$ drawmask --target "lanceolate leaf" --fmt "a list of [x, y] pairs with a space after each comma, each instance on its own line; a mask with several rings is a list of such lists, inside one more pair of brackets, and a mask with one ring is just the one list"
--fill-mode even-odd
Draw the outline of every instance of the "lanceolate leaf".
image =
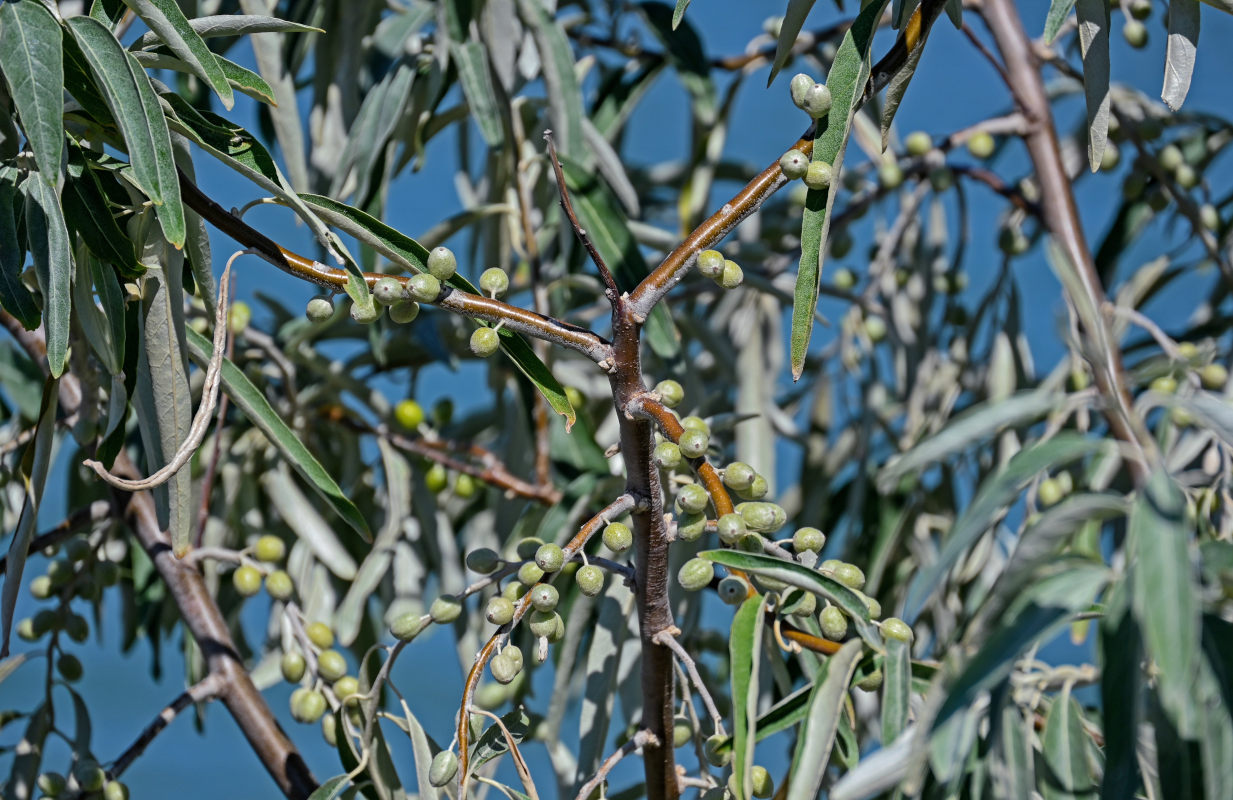
[[[228, 82], [232, 87], [262, 103], [275, 104], [272, 88], [257, 74], [221, 56], [215, 56]], [[136, 51], [131, 54], [142, 65], [149, 68], [174, 70], [179, 72], [192, 73], [191, 65], [179, 58], [155, 52]]]
[[843, 702], [846, 697], [853, 674], [863, 650], [861, 641], [853, 640], [844, 644], [837, 653], [823, 661], [816, 676], [807, 717], [803, 725], [793, 760], [790, 782], [786, 796], [787, 800], [810, 800], [819, 796], [841, 715]]
[[[199, 17], [188, 20], [188, 24], [197, 35], [202, 38], [238, 36], [262, 33], [324, 33], [322, 29], [299, 23], [267, 16], [235, 14], [237, 15], [216, 15]], [[142, 35], [132, 47], [137, 50], [159, 46], [161, 41], [157, 33], [151, 32]]]
[[543, 79], [551, 110], [555, 136], [561, 153], [579, 160], [585, 154], [581, 120], [583, 115], [582, 94], [574, 69], [574, 55], [565, 34], [539, 0], [518, 0], [520, 14], [531, 33], [540, 56]]
[[112, 114], [120, 128], [133, 166], [132, 175], [139, 187], [153, 203], [166, 239], [178, 248], [184, 245], [186, 228], [171, 144], [165, 116], [147, 76], [106, 27], [89, 17], [73, 17], [67, 24], [106, 98]]
[[334, 777], [324, 782], [309, 796], [308, 800], [334, 800], [338, 795], [350, 783], [350, 776], [347, 774], [342, 774]]
[[60, 172], [64, 135], [62, 119], [63, 95], [62, 29], [44, 5], [31, 1], [0, 3], [0, 69], [8, 83], [23, 128], [30, 142], [41, 179], [55, 186]]
[[452, 43], [451, 55], [459, 71], [459, 77], [473, 117], [476, 121], [487, 144], [491, 147], [499, 147], [503, 141], [503, 129], [488, 60], [483, 43], [472, 41], [459, 44]]
[[43, 318], [46, 330], [47, 357], [52, 376], [59, 377], [66, 365], [69, 334], [73, 261], [69, 236], [59, 198], [54, 188], [33, 173], [22, 185], [26, 194], [25, 215], [28, 241], [44, 303]]
[[1050, 770], [1042, 782], [1045, 797], [1065, 800], [1092, 796], [1096, 785], [1087, 754], [1088, 738], [1083, 728], [1082, 713], [1071, 695], [1070, 686], [1066, 685], [1053, 702], [1046, 717], [1042, 740], [1045, 762]]
[[[223, 388], [249, 420], [261, 430], [305, 481], [366, 541], [371, 541], [371, 534], [366, 522], [353, 502], [348, 498], [329, 473], [303, 443], [240, 368], [228, 359], [224, 359], [221, 374]], [[212, 343], [204, 336], [189, 327], [186, 332], [190, 355], [199, 366], [208, 364]]]
[[781, 23], [776, 48], [776, 52], [767, 84], [769, 86], [786, 63], [797, 38], [814, 3], [814, 0], [790, 0]]
[[221, 66], [213, 53], [193, 28], [178, 5], [172, 0], [123, 0], [126, 4], [139, 16], [167, 47], [187, 64], [189, 68], [218, 94], [225, 108], [229, 110], [234, 106], [234, 95]]
[[1068, 17], [1075, 4], [1076, 0], [1052, 0], [1046, 19], [1043, 35], [1044, 42], [1051, 45], [1062, 25]]
[[818, 295], [831, 209], [837, 194], [843, 158], [853, 116], [861, 102], [870, 70], [869, 52], [873, 36], [888, 0], [877, 0], [866, 5], [844, 36], [826, 80], [834, 101], [828, 117], [819, 121], [811, 160], [832, 164], [833, 180], [829, 190], [810, 190], [807, 194], [801, 229], [801, 255], [795, 287], [790, 348], [793, 377], [797, 381], [802, 374], [811, 336]]
[[1079, 23], [1079, 33], [1083, 64], [1083, 78], [1087, 109], [1088, 143], [1087, 149], [1090, 168], [1094, 172], [1100, 168], [1107, 139], [1110, 105], [1109, 87], [1110, 83], [1109, 39], [1110, 31], [1110, 13], [1108, 3], [1103, 0], [1077, 0], [1076, 7]]
[[1199, 0], [1170, 0], [1167, 20], [1168, 34], [1162, 99], [1174, 111], [1180, 109], [1189, 90], [1195, 61], [1200, 25]]
[[67, 219], [96, 256], [129, 278], [139, 277], [145, 270], [138, 260], [133, 243], [118, 224], [92, 170], [79, 161], [78, 164], [70, 167], [70, 179], [66, 182], [62, 196]]
[[672, 25], [673, 29], [679, 26], [686, 10], [690, 4], [691, 0], [676, 0], [675, 6], [672, 19]]
[[0, 166], [0, 305], [17, 319], [28, 330], [32, 330], [38, 326], [41, 315], [32, 295], [21, 281], [21, 274], [25, 259], [25, 248], [18, 238], [16, 219], [20, 197], [17, 184], [17, 170]]
[[762, 649], [761, 639], [764, 626], [766, 596], [760, 595], [748, 599], [740, 606], [733, 620], [729, 643], [733, 716], [733, 767], [737, 791], [737, 800], [750, 800], [752, 781], [751, 770], [753, 762], [759, 688], [758, 674]]
[[910, 643], [888, 637], [885, 642], [886, 650], [883, 669], [884, 677], [882, 696], [881, 723], [882, 727], [881, 742], [884, 747], [891, 744], [907, 726], [909, 711], [909, 703], [911, 679], [910, 670]]

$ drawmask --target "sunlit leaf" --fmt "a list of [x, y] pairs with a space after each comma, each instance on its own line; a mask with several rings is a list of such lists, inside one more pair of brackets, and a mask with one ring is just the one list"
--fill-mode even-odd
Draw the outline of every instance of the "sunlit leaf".
[[1046, 16], [1043, 38], [1047, 44], [1052, 44], [1062, 25], [1066, 21], [1075, 5], [1076, 0], [1051, 0], [1050, 8]]
[[786, 796], [787, 800], [810, 800], [819, 796], [831, 752], [851, 679], [863, 650], [860, 640], [853, 640], [844, 644], [839, 651], [825, 660], [816, 675], [807, 718], [804, 722], [793, 759], [793, 768]]
[[1163, 101], [1174, 111], [1180, 109], [1189, 90], [1195, 62], [1200, 25], [1199, 0], [1169, 0], [1167, 20], [1168, 32], [1164, 81], [1161, 96]]
[[1099, 171], [1107, 141], [1110, 109], [1110, 70], [1109, 51], [1110, 17], [1109, 5], [1103, 0], [1077, 0], [1075, 5], [1079, 21], [1079, 33], [1083, 64], [1083, 78], [1087, 109], [1087, 126], [1088, 130], [1087, 149], [1090, 168], [1094, 172]]
[[766, 596], [760, 595], [745, 600], [734, 617], [729, 642], [729, 654], [731, 665], [731, 692], [733, 712], [733, 764], [738, 800], [749, 800], [752, 795], [752, 780], [751, 769], [753, 764], [759, 690], [758, 676], [762, 649], [762, 635], [764, 628]]
[[63, 122], [63, 92], [62, 29], [46, 7], [37, 2], [5, 2], [0, 5], [0, 71], [7, 82], [23, 128], [29, 140], [40, 178], [54, 187], [60, 173], [64, 139]]
[[767, 84], [769, 86], [786, 63], [797, 38], [814, 3], [814, 0], [789, 0], [781, 24], [776, 46], [776, 50]]
[[1097, 785], [1087, 756], [1088, 738], [1083, 727], [1082, 713], [1071, 695], [1070, 686], [1066, 685], [1054, 700], [1046, 717], [1042, 740], [1044, 760], [1048, 770], [1041, 783], [1044, 795], [1048, 799], [1065, 800], [1090, 796]]

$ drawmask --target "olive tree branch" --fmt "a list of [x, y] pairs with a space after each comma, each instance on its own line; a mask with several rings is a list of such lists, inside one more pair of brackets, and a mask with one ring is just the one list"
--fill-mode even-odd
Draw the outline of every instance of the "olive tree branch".
[[662, 745], [655, 735], [646, 729], [639, 729], [634, 736], [606, 759], [593, 777], [584, 784], [578, 793], [576, 800], [587, 800], [598, 786], [603, 782], [614, 767], [626, 756], [642, 747], [652, 747], [657, 748]]
[[193, 704], [215, 699], [221, 690], [221, 679], [217, 673], [209, 673], [201, 680], [184, 691], [162, 710], [137, 738], [116, 760], [108, 771], [112, 779], [117, 778], [136, 760], [162, 731], [186, 708]]
[[[626, 413], [653, 421], [665, 437], [677, 444], [685, 430], [675, 415], [650, 393], [644, 393], [630, 400], [626, 407]], [[731, 498], [718, 472], [708, 461], [705, 456], [685, 459], [698, 476], [711, 498], [718, 518], [732, 512], [734, 508]]]

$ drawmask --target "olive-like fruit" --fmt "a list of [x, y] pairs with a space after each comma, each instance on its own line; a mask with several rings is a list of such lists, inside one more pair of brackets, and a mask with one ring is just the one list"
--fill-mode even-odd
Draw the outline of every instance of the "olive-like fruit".
[[836, 288], [842, 291], [849, 291], [854, 288], [857, 282], [857, 275], [850, 269], [846, 268], [842, 268], [836, 271], [833, 281]]
[[374, 323], [380, 316], [381, 312], [381, 308], [375, 303], [368, 306], [361, 306], [352, 302], [350, 309], [350, 315], [355, 322], [359, 324], [366, 325]]
[[528, 587], [537, 584], [544, 576], [544, 570], [532, 561], [521, 565], [517, 573], [517, 577], [520, 582]]
[[45, 599], [51, 596], [54, 590], [51, 579], [44, 574], [33, 579], [29, 586], [30, 594], [36, 599]]
[[817, 612], [817, 597], [810, 592], [797, 589], [792, 590], [782, 609], [783, 613], [801, 617], [809, 617]]
[[682, 455], [688, 458], [695, 458], [703, 456], [709, 447], [709, 435], [701, 430], [687, 429], [682, 434], [678, 442]]
[[388, 313], [390, 320], [398, 324], [408, 324], [416, 319], [421, 308], [417, 302], [409, 300], [405, 300], [396, 303], [389, 308]]
[[802, 553], [807, 551], [812, 552], [820, 552], [825, 545], [826, 537], [824, 533], [818, 529], [813, 527], [804, 527], [799, 529], [794, 533], [792, 541], [795, 552]]
[[1218, 209], [1213, 205], [1209, 203], [1205, 203], [1199, 207], [1199, 219], [1204, 228], [1214, 231], [1218, 230], [1221, 225], [1221, 218]]
[[693, 558], [686, 562], [680, 569], [677, 576], [678, 582], [686, 591], [694, 591], [702, 589], [709, 585], [714, 576], [714, 566], [712, 562], [701, 558]]
[[372, 287], [372, 294], [377, 303], [383, 306], [390, 306], [403, 299], [403, 287], [400, 281], [392, 277], [386, 276], [377, 280]]
[[481, 275], [479, 284], [482, 291], [486, 294], [495, 297], [503, 294], [509, 289], [509, 277], [504, 271], [498, 268], [488, 268]]
[[813, 119], [818, 119], [828, 114], [833, 104], [832, 93], [826, 85], [821, 83], [816, 83], [804, 93], [803, 102], [800, 107]]
[[286, 546], [283, 540], [276, 536], [267, 534], [260, 536], [254, 546], [254, 555], [257, 560], [268, 563], [278, 563], [286, 556]]
[[293, 692], [290, 699], [290, 707], [292, 718], [299, 722], [308, 724], [315, 723], [326, 711], [327, 703], [323, 694], [318, 691], [302, 687]]
[[894, 639], [905, 642], [911, 641], [913, 634], [912, 629], [901, 619], [891, 617], [882, 621], [881, 626], [881, 630], [884, 637], [888, 639]]
[[1176, 392], [1177, 388], [1177, 381], [1172, 375], [1162, 375], [1153, 380], [1149, 386], [1149, 390], [1163, 394], [1172, 394]]
[[434, 787], [440, 788], [448, 785], [457, 773], [459, 765], [457, 756], [450, 750], [438, 752], [432, 759], [429, 772], [429, 783]]
[[537, 549], [535, 557], [535, 563], [546, 573], [558, 572], [564, 565], [565, 561], [565, 555], [563, 549], [558, 545], [551, 543], [546, 543]]
[[1199, 180], [1198, 174], [1194, 168], [1188, 164], [1182, 164], [1174, 170], [1173, 176], [1178, 185], [1184, 189], [1192, 189], [1198, 184]]
[[805, 99], [808, 92], [815, 85], [816, 81], [809, 75], [803, 73], [799, 73], [791, 79], [789, 86], [792, 99], [794, 104], [799, 108], [804, 108]]
[[966, 144], [969, 153], [976, 158], [984, 160], [990, 158], [993, 154], [996, 147], [996, 143], [994, 138], [988, 131], [978, 131], [968, 138]]
[[751, 771], [752, 775], [753, 795], [756, 798], [768, 798], [773, 794], [774, 788], [774, 783], [767, 769], [758, 765], [754, 765]]
[[1121, 157], [1120, 150], [1113, 142], [1107, 142], [1101, 157], [1100, 166], [1100, 170], [1104, 172], [1112, 172], [1119, 166]]
[[673, 743], [675, 748], [685, 747], [692, 739], [694, 732], [693, 726], [688, 718], [682, 715], [677, 715], [674, 720], [673, 731]]
[[1037, 499], [1042, 507], [1048, 507], [1054, 505], [1061, 500], [1064, 494], [1063, 490], [1059, 482], [1053, 478], [1047, 478], [1041, 481], [1037, 491]]
[[524, 658], [521, 649], [517, 646], [512, 644], [508, 644], [500, 650], [500, 654], [514, 662], [520, 670], [524, 663]]
[[726, 766], [731, 759], [731, 748], [723, 750], [719, 748], [727, 742], [727, 738], [721, 734], [713, 734], [707, 738], [704, 744], [704, 755], [707, 761], [711, 766], [718, 767]]
[[419, 302], [428, 303], [435, 301], [441, 292], [441, 285], [439, 280], [433, 275], [426, 273], [419, 273], [411, 278], [407, 284], [407, 289], [412, 299]]
[[323, 739], [332, 747], [337, 747], [337, 720], [335, 716], [331, 714], [327, 714], [322, 717], [321, 722]]
[[56, 664], [57, 670], [63, 679], [69, 682], [76, 682], [83, 676], [83, 668], [79, 659], [75, 656], [69, 653], [62, 653], [58, 659]]
[[928, 176], [932, 188], [936, 193], [941, 193], [950, 189], [953, 185], [953, 172], [945, 166], [941, 166], [931, 170]]
[[603, 543], [608, 549], [616, 553], [620, 553], [629, 549], [633, 543], [633, 537], [632, 532], [627, 525], [619, 522], [613, 522], [606, 526], [602, 534]]
[[347, 702], [349, 698], [359, 694], [360, 690], [358, 679], [355, 676], [345, 675], [335, 681], [332, 688], [337, 698], [341, 701], [345, 702], [349, 705], [355, 704], [358, 700], [354, 699]]
[[332, 317], [335, 309], [331, 299], [324, 297], [314, 297], [307, 302], [306, 311], [306, 315], [309, 320], [316, 323], [327, 321]]
[[88, 541], [82, 537], [74, 537], [63, 544], [63, 551], [64, 555], [70, 562], [77, 563], [82, 562], [90, 556], [92, 549]]
[[515, 612], [515, 607], [512, 601], [502, 596], [498, 595], [491, 598], [488, 602], [485, 609], [485, 618], [491, 623], [497, 625], [504, 625], [508, 623], [513, 619]]
[[832, 182], [833, 174], [833, 169], [831, 164], [821, 161], [813, 161], [809, 165], [803, 179], [806, 186], [813, 190], [822, 190], [828, 188]]
[[479, 574], [489, 574], [497, 570], [502, 565], [502, 560], [496, 552], [489, 548], [477, 548], [467, 554], [465, 561], [467, 568]]
[[882, 609], [879, 601], [857, 590], [857, 592], [866, 606], [871, 619], [876, 619], [880, 617]]
[[676, 497], [676, 505], [680, 511], [695, 514], [705, 511], [710, 499], [708, 493], [700, 484], [687, 484], [680, 487]]
[[496, 352], [500, 344], [500, 335], [495, 329], [487, 327], [479, 327], [471, 334], [469, 345], [472, 353], [481, 358], [486, 358]]
[[515, 603], [523, 597], [529, 589], [529, 586], [517, 580], [508, 583], [501, 591], [501, 596]]
[[684, 389], [678, 381], [670, 379], [666, 379], [658, 382], [654, 389], [655, 393], [659, 395], [661, 400], [664, 405], [670, 408], [675, 407], [680, 404], [684, 398]]
[[445, 489], [448, 484], [448, 474], [445, 468], [440, 464], [435, 463], [425, 472], [425, 485], [432, 493], [439, 493]]
[[907, 153], [912, 156], [918, 157], [924, 155], [934, 148], [932, 138], [926, 131], [914, 131], [907, 136], [905, 140], [905, 145]]
[[304, 656], [298, 652], [294, 651], [286, 651], [282, 656], [280, 660], [280, 666], [281, 672], [285, 680], [292, 683], [299, 682], [305, 673], [307, 664]]
[[1145, 25], [1141, 22], [1132, 18], [1125, 23], [1122, 30], [1123, 36], [1127, 43], [1132, 47], [1136, 49], [1142, 49], [1147, 45], [1148, 37], [1148, 31]]
[[878, 178], [880, 186], [885, 190], [893, 190], [897, 188], [902, 184], [904, 176], [902, 170], [896, 161], [885, 161], [878, 167]]
[[36, 782], [37, 787], [48, 797], [55, 797], [61, 794], [67, 786], [67, 782], [63, 775], [53, 772], [44, 772], [39, 775]]
[[737, 513], [729, 513], [720, 517], [717, 522], [717, 533], [722, 543], [729, 545], [735, 544], [748, 530], [743, 516]]
[[275, 599], [284, 601], [290, 599], [294, 593], [294, 584], [289, 574], [283, 570], [275, 570], [268, 575], [265, 580], [266, 589], [270, 596]]
[[103, 800], [129, 800], [130, 795], [128, 787], [123, 783], [117, 780], [107, 781], [104, 787], [103, 796]]
[[1152, 4], [1151, 0], [1131, 0], [1129, 7], [1130, 13], [1133, 18], [1140, 21], [1146, 19], [1150, 16], [1152, 8]]
[[833, 641], [840, 641], [846, 636], [848, 628], [848, 621], [846, 615], [837, 607], [832, 605], [823, 609], [819, 616], [820, 626], [824, 637]]
[[835, 579], [849, 588], [859, 590], [863, 588], [866, 579], [862, 570], [854, 564], [844, 562], [839, 564], [834, 570], [833, 575]]
[[681, 425], [686, 430], [697, 430], [709, 435], [710, 431], [709, 425], [705, 420], [698, 416], [694, 415], [690, 415], [681, 419]]
[[259, 570], [250, 565], [241, 565], [232, 572], [232, 581], [237, 593], [244, 597], [251, 597], [259, 592], [262, 584], [262, 576]]
[[744, 502], [737, 505], [737, 512], [741, 514], [750, 530], [764, 533], [775, 532], [786, 523], [786, 511], [776, 504], [767, 502]]
[[743, 499], [748, 500], [757, 500], [766, 496], [769, 491], [769, 485], [765, 477], [760, 474], [755, 477], [749, 489], [744, 491], [738, 491], [738, 495]]
[[749, 586], [746, 581], [738, 577], [729, 575], [720, 581], [717, 588], [717, 593], [722, 601], [730, 605], [737, 605], [744, 601], [749, 592]]
[[322, 622], [315, 622], [307, 626], [306, 631], [307, 638], [316, 646], [323, 649], [331, 647], [334, 642], [334, 634], [328, 625]]
[[74, 642], [81, 643], [87, 639], [89, 634], [89, 624], [86, 619], [82, 615], [75, 613], [68, 613], [63, 619], [62, 628], [68, 637]]
[[532, 536], [520, 539], [515, 548], [517, 558], [524, 560], [528, 560], [533, 559], [540, 546], [544, 544], [543, 540], [537, 537]]
[[580, 592], [584, 595], [590, 597], [597, 596], [604, 588], [604, 573], [600, 568], [594, 565], [584, 565], [578, 569], [574, 577]]
[[529, 615], [529, 627], [533, 635], [548, 637], [554, 635], [556, 631], [556, 626], [561, 617], [554, 611], [545, 612], [536, 610]]
[[32, 618], [28, 617], [20, 619], [15, 627], [17, 635], [24, 641], [31, 642], [36, 641], [45, 631], [40, 631], [36, 626]]
[[243, 332], [247, 327], [251, 319], [251, 310], [247, 303], [243, 301], [235, 301], [228, 310], [228, 323], [229, 329], [232, 334], [237, 334]]
[[441, 245], [431, 250], [425, 264], [429, 272], [440, 281], [446, 281], [455, 274], [457, 266], [455, 254], [448, 248]]
[[758, 473], [750, 465], [738, 461], [728, 464], [723, 473], [723, 483], [730, 488], [737, 491], [747, 490], [752, 484]]
[[557, 589], [552, 585], [545, 583], [535, 585], [530, 591], [531, 603], [538, 612], [551, 612], [555, 610], [559, 602], [559, 594]]
[[758, 554], [764, 552], [764, 540], [762, 536], [755, 532], [749, 531], [740, 537], [736, 543], [736, 548], [742, 552]]
[[347, 665], [344, 657], [339, 651], [332, 649], [327, 649], [320, 652], [317, 657], [317, 673], [325, 681], [332, 682], [337, 680], [347, 673]]
[[438, 596], [431, 604], [429, 612], [430, 616], [434, 622], [441, 624], [453, 622], [461, 615], [463, 608], [462, 601], [456, 596], [449, 594]]
[[726, 259], [722, 273], [716, 282], [721, 288], [730, 290], [739, 287], [743, 282], [743, 269], [734, 261]]
[[796, 180], [805, 177], [810, 165], [810, 160], [801, 150], [793, 149], [784, 153], [779, 162], [780, 169], [788, 180]]
[[887, 331], [887, 325], [881, 316], [867, 316], [864, 321], [864, 331], [866, 336], [874, 343], [882, 341], [886, 337]]
[[715, 280], [720, 278], [723, 271], [725, 260], [723, 254], [716, 250], [704, 250], [699, 253], [697, 260], [697, 267], [700, 273], [706, 277]]
[[884, 679], [883, 673], [879, 670], [876, 670], [856, 683], [856, 687], [866, 692], [873, 692], [878, 690], [882, 686]]
[[667, 469], [672, 469], [678, 466], [682, 459], [682, 454], [679, 447], [676, 443], [665, 441], [657, 445], [654, 450], [652, 456], [658, 466]]
[[463, 473], [458, 475], [455, 480], [453, 489], [455, 496], [464, 499], [468, 499], [474, 496], [478, 489], [477, 483], [473, 477], [467, 473]]
[[405, 429], [415, 431], [425, 421], [426, 417], [423, 407], [413, 399], [404, 399], [397, 403], [394, 410], [395, 419], [399, 425]]
[[1229, 375], [1228, 369], [1223, 364], [1213, 363], [1204, 366], [1199, 371], [1200, 380], [1204, 388], [1211, 390], [1215, 390], [1223, 388], [1228, 381]]
[[423, 630], [425, 624], [421, 615], [409, 612], [397, 616], [390, 624], [391, 633], [397, 638], [403, 641], [410, 641]]
[[106, 780], [106, 774], [99, 764], [92, 759], [84, 758], [73, 765], [72, 773], [78, 785], [83, 791], [90, 792], [100, 791], [104, 787]]

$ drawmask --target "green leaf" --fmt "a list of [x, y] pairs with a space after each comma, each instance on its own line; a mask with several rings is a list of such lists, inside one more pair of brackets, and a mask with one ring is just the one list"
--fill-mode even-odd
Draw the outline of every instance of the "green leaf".
[[1168, 34], [1162, 99], [1171, 110], [1176, 111], [1180, 109], [1189, 90], [1196, 57], [1200, 26], [1199, 0], [1170, 0], [1167, 19]]
[[33, 651], [26, 651], [28, 652], [19, 653], [0, 661], [0, 684], [11, 675], [28, 660]]
[[1082, 714], [1071, 694], [1071, 684], [1065, 684], [1061, 692], [1054, 700], [1047, 714], [1042, 739], [1044, 761], [1049, 771], [1041, 782], [1044, 796], [1048, 800], [1068, 800], [1092, 796], [1097, 786], [1087, 754], [1088, 738], [1083, 727]]
[[62, 195], [66, 219], [95, 256], [116, 269], [127, 278], [137, 278], [144, 273], [145, 267], [138, 261], [133, 242], [117, 223], [110, 206], [93, 171], [80, 160], [75, 165], [70, 157], [70, 179], [66, 182]]
[[[883, 152], [887, 149], [891, 127], [894, 119], [922, 57], [927, 39], [940, 8], [926, 18], [922, 15], [917, 42], [908, 53], [902, 65], [890, 76], [886, 85], [886, 92], [880, 120], [881, 140]], [[880, 83], [881, 75], [874, 75], [875, 82]]]
[[685, 11], [691, 3], [691, 0], [676, 0], [676, 4], [673, 12], [672, 21], [672, 28], [676, 29], [683, 18]]
[[484, 45], [474, 40], [463, 43], [451, 43], [451, 56], [458, 68], [459, 78], [473, 117], [478, 125], [483, 138], [489, 147], [498, 148], [505, 139], [490, 68]]
[[60, 173], [64, 136], [62, 117], [64, 80], [62, 49], [62, 29], [47, 8], [34, 0], [0, 3], [0, 70], [7, 82], [23, 128], [30, 143], [41, 178], [54, 187]]
[[282, 519], [311, 550], [317, 559], [339, 578], [345, 581], [353, 581], [357, 573], [357, 565], [331, 527], [295, 483], [285, 465], [280, 464], [278, 468], [267, 471], [259, 479], [265, 494]]
[[350, 783], [350, 778], [348, 774], [344, 774], [334, 777], [324, 782], [309, 796], [308, 800], [332, 800]]
[[32, 295], [21, 280], [25, 257], [24, 243], [19, 240], [16, 221], [18, 193], [18, 187], [16, 182], [17, 170], [7, 167], [0, 167], [0, 305], [28, 330], [33, 330], [39, 325], [41, 314]]
[[795, 285], [790, 349], [793, 379], [798, 381], [803, 371], [812, 331], [831, 212], [838, 191], [843, 158], [854, 114], [861, 103], [870, 71], [869, 56], [870, 48], [887, 0], [877, 0], [866, 5], [846, 33], [835, 57], [826, 81], [832, 95], [833, 105], [825, 122], [819, 119], [815, 134], [812, 161], [832, 164], [833, 180], [828, 190], [810, 190], [806, 197], [801, 230], [801, 256]]
[[734, 616], [729, 641], [733, 719], [733, 767], [737, 791], [736, 800], [748, 800], [752, 795], [752, 771], [759, 691], [758, 677], [762, 648], [762, 637], [765, 621], [766, 595], [758, 595], [744, 601]]
[[797, 38], [814, 3], [814, 0], [789, 0], [780, 28], [776, 49], [771, 71], [767, 83], [768, 87], [772, 84], [776, 76], [786, 63]]
[[1142, 659], [1140, 630], [1134, 616], [1130, 613], [1127, 582], [1121, 581], [1112, 587], [1105, 602], [1106, 612], [1098, 624], [1097, 654], [1100, 671], [1100, 697], [1103, 716], [1104, 746], [1106, 765], [1100, 793], [1101, 800], [1113, 800], [1133, 796], [1139, 783], [1138, 761], [1136, 753], [1139, 718], [1137, 711], [1142, 691]]
[[[300, 199], [315, 208], [322, 218], [412, 272], [425, 271], [428, 251], [415, 240], [360, 210], [346, 204], [318, 195], [304, 194]], [[502, 349], [524, 375], [536, 386], [554, 411], [565, 418], [567, 429], [576, 421], [576, 414], [566, 395], [563, 387], [522, 336], [503, 327], [500, 331]], [[473, 294], [480, 294], [479, 290], [457, 271], [446, 283], [455, 288]]]
[[861, 595], [838, 581], [810, 568], [771, 556], [724, 549], [699, 552], [699, 556], [731, 569], [735, 569], [771, 578], [819, 595], [842, 609], [852, 620], [862, 638], [875, 650], [882, 650], [881, 636], [871, 625], [869, 611]]
[[1090, 168], [1094, 172], [1099, 170], [1107, 141], [1110, 107], [1110, 63], [1109, 56], [1110, 10], [1106, 0], [1077, 0], [1076, 7], [1079, 23], [1079, 34], [1083, 65], [1083, 81], [1086, 100], [1088, 136], [1087, 147]]
[[[229, 84], [234, 88], [260, 102], [273, 105], [275, 101], [273, 90], [261, 76], [221, 56], [215, 56]], [[190, 64], [176, 57], [161, 53], [138, 50], [131, 53], [137, 62], [146, 68], [161, 69], [168, 69], [184, 73], [195, 74]]]
[[[324, 33], [323, 29], [295, 22], [262, 15], [226, 14], [199, 17], [187, 20], [189, 25], [199, 38], [242, 36], [261, 33]], [[163, 42], [156, 32], [146, 32], [132, 45], [132, 49], [144, 49], [158, 46]]]
[[47, 357], [52, 377], [59, 377], [66, 366], [69, 337], [71, 304], [71, 277], [73, 269], [73, 260], [69, 236], [59, 198], [53, 186], [48, 184], [35, 174], [31, 174], [21, 186], [26, 194], [25, 215], [28, 242], [43, 299], [43, 317], [46, 330]]
[[786, 800], [809, 800], [820, 796], [822, 781], [824, 777], [850, 683], [863, 649], [862, 643], [857, 639], [844, 644], [838, 652], [823, 661], [815, 678], [807, 717], [798, 740]]
[[692, 25], [686, 24], [678, 29], [671, 22], [671, 11], [664, 2], [645, 2], [640, 4], [639, 9], [649, 24], [652, 32], [665, 49], [669, 62], [690, 95], [695, 119], [709, 125], [714, 118], [716, 103], [716, 91], [711, 75], [711, 65], [706, 55], [702, 39]]
[[1199, 643], [1199, 617], [1198, 592], [1189, 550], [1193, 526], [1187, 519], [1185, 497], [1166, 473], [1156, 472], [1142, 488], [1130, 512], [1128, 534], [1133, 610], [1142, 630], [1146, 653], [1155, 662], [1161, 703], [1183, 738], [1194, 738], [1198, 716], [1193, 687], [1197, 678]]
[[218, 95], [226, 109], [230, 110], [234, 104], [234, 96], [225, 74], [215, 55], [189, 23], [184, 13], [174, 0], [123, 0], [126, 4], [142, 19], [154, 34]]
[[132, 164], [132, 177], [137, 186], [153, 203], [165, 236], [176, 248], [182, 247], [185, 241], [186, 227], [178, 180], [166, 118], [146, 74], [106, 27], [90, 17], [73, 17], [66, 23], [90, 68], [122, 133]]
[[908, 721], [911, 679], [910, 668], [910, 643], [887, 637], [885, 641], [886, 655], [883, 664], [884, 679], [882, 693], [881, 724], [881, 742], [884, 747], [892, 743], [905, 729]]
[[581, 89], [574, 71], [575, 61], [572, 50], [563, 30], [552, 18], [545, 6], [537, 0], [518, 0], [519, 11], [530, 32], [540, 56], [541, 72], [549, 104], [557, 145], [561, 153], [580, 160], [585, 154], [582, 127], [583, 107]]
[[993, 770], [995, 785], [1000, 792], [997, 796], [1012, 800], [1032, 800], [1032, 789], [1035, 785], [1033, 750], [1028, 735], [1030, 725], [1015, 702], [1007, 702], [1002, 706], [996, 748], [993, 756], [1000, 764], [1000, 769]]
[[[305, 481], [367, 542], [372, 538], [367, 523], [353, 502], [348, 498], [329, 473], [313, 455], [240, 368], [228, 359], [224, 359], [221, 374], [223, 388], [249, 420], [261, 430]], [[200, 366], [207, 364], [212, 350], [210, 340], [188, 327], [186, 333], [190, 356]]]
[[1074, 7], [1076, 0], [1052, 0], [1046, 19], [1043, 33], [1043, 37], [1046, 44], [1052, 44], [1060, 29]]
[[965, 551], [986, 531], [996, 515], [1015, 500], [1024, 486], [1042, 470], [1059, 466], [1099, 450], [1104, 444], [1075, 434], [1061, 434], [1018, 453], [1000, 470], [984, 482], [970, 506], [955, 522], [936, 561], [919, 571], [910, 584], [905, 603], [905, 618], [912, 621]]
[[9, 777], [2, 793], [4, 797], [19, 798], [35, 798], [36, 782], [43, 756], [43, 747], [47, 736], [52, 727], [52, 716], [49, 704], [43, 703], [31, 714], [20, 743], [15, 749], [14, 757], [11, 764]]

